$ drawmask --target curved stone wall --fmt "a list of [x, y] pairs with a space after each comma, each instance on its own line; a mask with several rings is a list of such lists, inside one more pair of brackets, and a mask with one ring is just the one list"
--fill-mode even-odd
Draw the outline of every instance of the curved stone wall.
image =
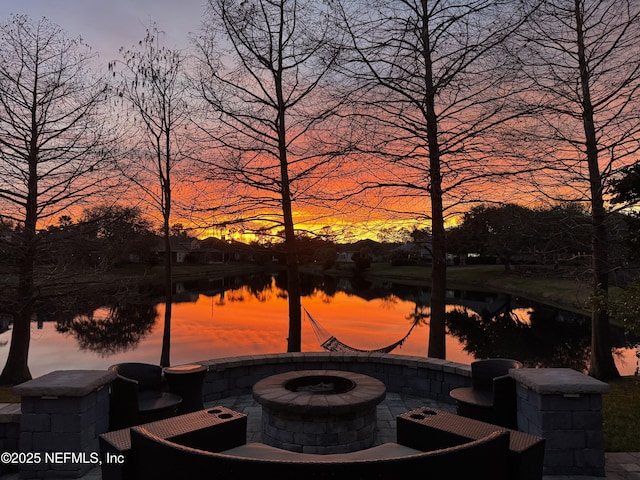
[[424, 397], [445, 403], [453, 403], [448, 394], [454, 388], [471, 385], [471, 373], [469, 365], [438, 359], [388, 354], [371, 353], [306, 352], [258, 355], [213, 359], [197, 362], [208, 367], [208, 371], [203, 388], [203, 400], [207, 402], [231, 396], [249, 394], [254, 384], [265, 377], [294, 370], [344, 370], [368, 375], [378, 379], [386, 385], [387, 391]]

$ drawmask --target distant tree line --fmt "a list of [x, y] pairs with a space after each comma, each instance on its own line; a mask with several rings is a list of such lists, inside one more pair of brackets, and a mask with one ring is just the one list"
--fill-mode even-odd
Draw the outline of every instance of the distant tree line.
[[[491, 263], [504, 265], [507, 270], [516, 264], [548, 266], [556, 270], [568, 269], [572, 276], [587, 276], [590, 259], [590, 215], [580, 204], [563, 204], [553, 207], [533, 209], [514, 204], [474, 206], [462, 216], [458, 225], [447, 229], [449, 264]], [[58, 223], [38, 233], [41, 252], [35, 264], [56, 270], [89, 268], [97, 272], [128, 264], [156, 265], [163, 260], [156, 253], [163, 242], [162, 232], [157, 232], [139, 208], [116, 204], [86, 208], [76, 222], [68, 214], [60, 217]], [[332, 235], [318, 236], [302, 232], [296, 234], [299, 265], [315, 264], [325, 271], [335, 266], [339, 251], [350, 251], [349, 263], [357, 271], [363, 272], [375, 261], [389, 262], [394, 265], [431, 265], [431, 231], [416, 228], [380, 238], [387, 242], [359, 241], [353, 244], [340, 244]], [[638, 235], [637, 213], [610, 214], [612, 238], [611, 263], [621, 270], [635, 272], [640, 265], [636, 247]], [[279, 240], [270, 239], [247, 244], [255, 250], [254, 262], [265, 263], [274, 258], [286, 263], [284, 244]], [[0, 229], [4, 239], [1, 243], [4, 263], [15, 261], [15, 243], [10, 240], [21, 232], [4, 224]], [[185, 241], [194, 240], [179, 223], [170, 228], [170, 238]]]
[[[463, 215], [461, 224], [448, 230], [448, 240], [451, 253], [495, 258], [497, 263], [503, 264], [507, 270], [515, 263], [547, 265], [556, 268], [569, 265], [582, 266], [583, 276], [588, 274], [591, 253], [590, 214], [580, 204], [563, 204], [551, 207], [533, 209], [514, 204], [476, 206]], [[635, 255], [633, 245], [637, 234], [629, 229], [627, 223], [628, 215], [618, 214], [610, 216], [608, 220], [611, 233], [611, 263], [619, 267], [630, 266]], [[473, 262], [473, 256], [467, 262]]]

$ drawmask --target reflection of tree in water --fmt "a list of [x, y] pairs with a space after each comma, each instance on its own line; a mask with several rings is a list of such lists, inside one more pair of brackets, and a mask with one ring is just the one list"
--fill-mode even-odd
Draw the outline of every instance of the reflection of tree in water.
[[[521, 322], [513, 312], [515, 300], [507, 295], [492, 296], [490, 302], [486, 293], [471, 297], [468, 293], [456, 299], [460, 302], [485, 303], [489, 309], [497, 304], [502, 305], [498, 312], [477, 314], [460, 310], [448, 314], [448, 332], [459, 338], [465, 349], [477, 358], [497, 356], [515, 358], [530, 366], [557, 366], [568, 367], [583, 371], [588, 362], [590, 345], [588, 323], [576, 321], [576, 317], [559, 314], [557, 310], [534, 306], [529, 322]], [[153, 300], [162, 292], [128, 284], [116, 291], [67, 292], [37, 309], [39, 319], [57, 321], [57, 330], [76, 337], [82, 349], [92, 350], [106, 356], [134, 348], [152, 330], [157, 314]], [[301, 290], [304, 296], [320, 296], [328, 303], [338, 290], [364, 299], [379, 298], [385, 306], [405, 300], [414, 304], [414, 311], [407, 316], [407, 321], [421, 325], [429, 322], [429, 288], [358, 280], [316, 276], [302, 276]], [[185, 283], [189, 290], [211, 296], [218, 295], [216, 302], [241, 301], [253, 298], [265, 303], [275, 297], [287, 295], [286, 273], [275, 276], [257, 275], [221, 279], [214, 282], [201, 280]]]
[[[324, 304], [330, 304], [333, 300], [337, 292], [339, 291], [338, 286], [339, 279], [337, 277], [329, 276], [315, 277], [312, 286], [311, 292], [308, 297], [319, 298]], [[301, 288], [305, 290], [305, 287]]]
[[221, 293], [218, 305], [224, 305], [227, 301], [233, 303], [244, 302], [247, 296], [262, 303], [268, 302], [274, 295], [278, 296], [278, 292], [272, 288], [272, 278], [269, 276], [264, 276], [250, 276], [243, 280], [241, 288], [228, 289]]
[[429, 306], [419, 303], [415, 303], [414, 307], [414, 311], [406, 318], [411, 321], [413, 325], [428, 325], [428, 320], [430, 317], [430, 310]]
[[241, 289], [231, 290], [225, 292], [224, 295], [224, 300], [233, 303], [245, 302], [245, 290], [246, 289], [242, 288]]
[[504, 309], [493, 314], [485, 311], [480, 314], [472, 313], [466, 310], [457, 309], [447, 313], [447, 325], [449, 333], [459, 339], [464, 346], [464, 350], [470, 353], [476, 358], [504, 357], [517, 359], [530, 367], [565, 367], [584, 372], [588, 366], [590, 343], [588, 323], [571, 321], [559, 322], [553, 310], [541, 308], [532, 310], [529, 323], [524, 323], [512, 312], [509, 298]]
[[155, 296], [153, 288], [129, 284], [124, 284], [114, 288], [87, 288], [65, 293], [54, 305], [50, 305], [57, 331], [75, 337], [81, 349], [95, 351], [103, 356], [107, 356], [132, 349], [151, 331], [157, 316], [157, 309], [153, 300]]
[[272, 277], [264, 275], [259, 276], [255, 275], [253, 276], [249, 276], [244, 282], [250, 294], [254, 297], [260, 302], [264, 302], [268, 301], [271, 297], [270, 296], [272, 281]]
[[109, 312], [104, 316], [96, 317], [97, 310], [88, 314], [79, 315], [69, 321], [57, 323], [58, 332], [74, 335], [78, 340], [79, 345], [82, 350], [91, 350], [104, 356], [108, 356], [129, 350], [136, 346], [151, 330], [155, 322], [158, 313], [155, 305], [134, 303], [118, 303], [107, 307]]

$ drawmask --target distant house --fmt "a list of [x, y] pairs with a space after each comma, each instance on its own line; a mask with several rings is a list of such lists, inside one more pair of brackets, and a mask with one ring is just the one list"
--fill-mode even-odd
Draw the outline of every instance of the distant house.
[[353, 258], [354, 254], [365, 251], [369, 253], [373, 262], [377, 262], [384, 261], [388, 247], [382, 243], [366, 239], [364, 240], [360, 240], [354, 243], [338, 245], [338, 252], [336, 262], [343, 263], [348, 263], [353, 262]]
[[346, 250], [342, 251], [339, 251], [337, 255], [336, 262], [344, 263], [353, 262], [352, 256], [353, 258], [353, 256], [356, 252], [352, 250]]
[[224, 240], [212, 237], [201, 240], [197, 240], [197, 246], [194, 246], [189, 254], [187, 261], [190, 263], [201, 264], [211, 264], [233, 262], [248, 262], [254, 260], [254, 249], [250, 246], [241, 242], [230, 240]]
[[[171, 259], [173, 264], [184, 264], [187, 257], [197, 246], [197, 239], [170, 238], [171, 253], [170, 251]], [[162, 259], [166, 253], [166, 247], [163, 239], [159, 239], [156, 251], [157, 256]]]
[[209, 238], [204, 240], [198, 240], [196, 247], [192, 249], [187, 258], [188, 263], [193, 264], [206, 265], [217, 264], [221, 264], [225, 262], [225, 255], [216, 242], [210, 241], [213, 240]]

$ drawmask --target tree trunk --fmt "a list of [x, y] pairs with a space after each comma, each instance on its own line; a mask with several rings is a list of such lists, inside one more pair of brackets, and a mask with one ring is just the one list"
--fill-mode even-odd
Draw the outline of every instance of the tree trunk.
[[285, 160], [281, 162], [281, 167], [283, 178], [287, 178], [287, 182], [283, 181], [282, 198], [282, 202], [285, 233], [285, 241], [288, 287], [289, 327], [287, 343], [287, 352], [301, 352], [301, 292], [296, 241], [288, 179], [286, 159], [286, 153], [283, 153]]
[[165, 176], [162, 175], [162, 161], [160, 153], [160, 149], [158, 146], [158, 172], [160, 180], [163, 199], [161, 206], [163, 215], [163, 227], [165, 247], [165, 257], [164, 261], [165, 271], [164, 275], [165, 291], [165, 305], [164, 326], [162, 347], [160, 365], [164, 367], [170, 366], [171, 325], [172, 309], [172, 270], [171, 237], [170, 221], [171, 215], [171, 152], [170, 137], [171, 131], [168, 126], [165, 132]]
[[446, 331], [445, 321], [446, 305], [446, 241], [444, 223], [442, 192], [442, 182], [440, 150], [438, 140], [438, 122], [435, 107], [435, 87], [433, 83], [433, 75], [429, 33], [427, 0], [422, 0], [422, 9], [423, 17], [422, 28], [423, 56], [425, 64], [424, 80], [426, 92], [424, 106], [427, 134], [429, 160], [431, 212], [432, 228], [432, 258], [431, 291], [430, 326], [428, 353], [429, 357], [445, 359], [446, 355], [446, 345], [445, 341]]
[[[297, 248], [291, 198], [286, 135], [286, 104], [283, 93], [282, 76], [283, 69], [282, 64], [282, 56], [280, 56], [275, 78], [275, 85], [278, 108], [278, 114], [276, 125], [278, 136], [278, 149], [280, 168], [281, 191], [283, 219], [285, 234], [285, 244], [288, 280], [288, 292], [289, 326], [287, 342], [287, 352], [301, 352], [301, 292]], [[285, 22], [281, 17], [281, 26]]]
[[608, 276], [609, 265], [608, 256], [608, 241], [606, 221], [606, 211], [604, 207], [602, 181], [598, 159], [598, 147], [594, 119], [594, 112], [591, 98], [589, 73], [586, 59], [583, 18], [580, 0], [575, 0], [575, 8], [578, 54], [582, 95], [582, 112], [589, 177], [591, 200], [592, 230], [592, 265], [593, 269], [592, 284], [592, 293], [595, 298], [602, 299], [592, 311], [592, 325], [590, 375], [600, 379], [607, 379], [620, 377], [613, 358], [609, 329], [608, 304], [609, 285]]
[[164, 229], [165, 237], [164, 241], [165, 245], [164, 271], [165, 303], [164, 325], [161, 356], [160, 365], [164, 367], [170, 366], [171, 321], [172, 311], [172, 259], [169, 226], [165, 224]]
[[27, 381], [32, 378], [28, 365], [28, 357], [30, 338], [31, 319], [34, 310], [33, 306], [34, 294], [34, 252], [33, 248], [34, 236], [27, 233], [25, 229], [22, 249], [18, 275], [18, 286], [13, 319], [13, 326], [10, 347], [6, 363], [0, 378], [0, 384], [7, 385], [15, 385]]
[[446, 357], [446, 244], [444, 222], [442, 212], [442, 198], [441, 193], [434, 195], [433, 190], [431, 194], [432, 216], [432, 261], [430, 327], [428, 357], [445, 359]]
[[0, 378], [0, 383], [13, 385], [29, 381], [32, 377], [28, 367], [28, 356], [29, 350], [31, 321], [34, 310], [35, 283], [34, 276], [34, 269], [36, 254], [37, 201], [38, 197], [38, 174], [37, 170], [38, 160], [36, 107], [33, 107], [32, 112], [31, 140], [28, 160], [29, 166], [28, 188], [24, 229], [22, 233], [21, 247], [18, 253], [19, 263], [17, 297], [14, 310], [14, 321], [9, 352], [6, 363]]
[[[288, 332], [287, 347], [288, 352], [301, 352], [301, 292], [299, 271], [296, 247], [296, 243], [294, 233], [284, 233], [288, 237], [285, 241], [287, 263], [288, 285], [289, 328]], [[283, 200], [283, 208], [285, 212], [289, 209], [289, 215], [285, 214], [285, 232], [294, 232], [293, 224], [292, 220], [286, 220], [287, 216], [291, 217], [291, 208], [290, 199], [288, 202]], [[289, 203], [288, 209], [284, 204]]]

